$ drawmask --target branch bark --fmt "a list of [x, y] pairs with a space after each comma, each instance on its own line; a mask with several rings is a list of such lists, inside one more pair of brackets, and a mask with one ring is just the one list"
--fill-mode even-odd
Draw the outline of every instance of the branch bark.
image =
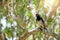
[[[20, 37], [20, 40], [24, 40], [29, 37], [29, 36], [37, 33], [37, 32], [41, 32], [40, 30], [34, 30], [30, 32], [27, 32], [24, 36]], [[60, 40], [60, 35], [57, 34], [52, 32], [42, 32], [42, 33], [46, 35], [51, 36], [57, 39], [58, 40]]]

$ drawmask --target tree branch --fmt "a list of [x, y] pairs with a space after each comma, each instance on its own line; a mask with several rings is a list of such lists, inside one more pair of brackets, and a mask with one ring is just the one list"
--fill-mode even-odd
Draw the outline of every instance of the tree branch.
[[[25, 35], [20, 38], [20, 40], [24, 40], [31, 35], [38, 33], [36, 32], [40, 32], [42, 31], [38, 30], [34, 29], [36, 30], [30, 31], [32, 32], [27, 32]], [[60, 35], [57, 34], [49, 31], [50, 32], [45, 31], [47, 32], [41, 32], [46, 35], [54, 37], [58, 40], [60, 40]]]

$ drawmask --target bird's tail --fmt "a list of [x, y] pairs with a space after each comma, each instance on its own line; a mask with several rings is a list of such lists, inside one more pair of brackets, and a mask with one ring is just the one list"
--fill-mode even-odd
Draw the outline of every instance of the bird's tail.
[[45, 26], [44, 28], [38, 27], [38, 30], [41, 30], [42, 32], [46, 30], [47, 32], [48, 30]]

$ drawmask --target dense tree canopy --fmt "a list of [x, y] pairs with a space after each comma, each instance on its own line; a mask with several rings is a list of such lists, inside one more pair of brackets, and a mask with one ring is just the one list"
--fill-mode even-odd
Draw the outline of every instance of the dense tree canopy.
[[[43, 40], [41, 39], [46, 40], [56, 40], [54, 39], [59, 40], [60, 40], [60, 0], [0, 0], [0, 40], [5, 40], [6, 37], [7, 39], [8, 40]], [[48, 29], [48, 33], [47, 31], [43, 32], [41, 30], [37, 30], [37, 26], [38, 28], [36, 21], [36, 14], [38, 14], [44, 19], [46, 28]]]

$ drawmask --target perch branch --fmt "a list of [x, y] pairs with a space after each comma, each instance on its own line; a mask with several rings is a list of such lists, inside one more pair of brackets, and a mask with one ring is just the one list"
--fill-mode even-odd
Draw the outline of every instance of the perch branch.
[[[24, 40], [31, 35], [38, 33], [36, 32], [40, 32], [42, 31], [38, 30], [34, 30], [30, 32], [28, 32], [23, 36], [20, 38], [20, 40]], [[46, 35], [54, 37], [58, 40], [60, 40], [60, 35], [57, 34], [52, 32], [42, 32], [44, 34], [46, 34]]]

